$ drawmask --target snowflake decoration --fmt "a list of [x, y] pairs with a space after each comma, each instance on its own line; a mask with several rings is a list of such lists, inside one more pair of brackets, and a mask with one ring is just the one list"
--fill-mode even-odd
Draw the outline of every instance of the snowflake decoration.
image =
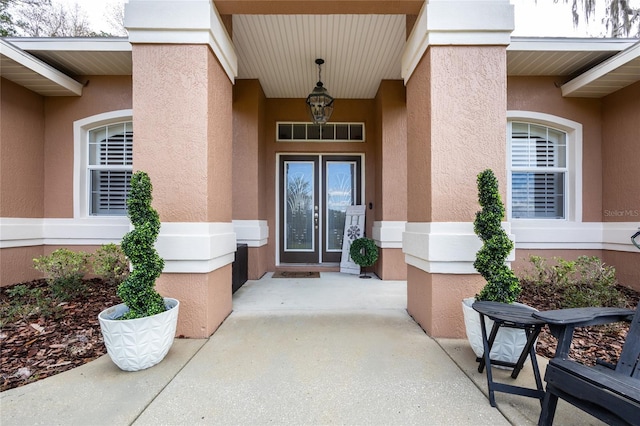
[[360, 228], [357, 226], [350, 226], [347, 231], [347, 235], [350, 240], [354, 240], [360, 237]]

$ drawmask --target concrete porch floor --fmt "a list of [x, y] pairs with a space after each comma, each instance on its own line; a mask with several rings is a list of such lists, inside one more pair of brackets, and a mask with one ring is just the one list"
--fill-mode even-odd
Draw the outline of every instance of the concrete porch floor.
[[[285, 424], [476, 425], [535, 425], [541, 408], [537, 400], [496, 392], [497, 408], [492, 408], [486, 396], [486, 376], [477, 372], [475, 356], [465, 340], [433, 339], [426, 335], [406, 312], [406, 282], [365, 279], [333, 272], [323, 272], [320, 279], [273, 279], [270, 272], [259, 280], [247, 282], [233, 297], [233, 312], [210, 339], [177, 339], [163, 362], [147, 370], [133, 373], [121, 371], [105, 356], [84, 366], [38, 382], [0, 394], [0, 418], [3, 425], [63, 424], [67, 425], [236, 424], [244, 425]], [[555, 425], [601, 424], [597, 420], [562, 402], [558, 406]], [[497, 379], [529, 387], [535, 382], [528, 363], [516, 381], [509, 379], [507, 371], [493, 370]], [[543, 375], [546, 361], [539, 357]]]

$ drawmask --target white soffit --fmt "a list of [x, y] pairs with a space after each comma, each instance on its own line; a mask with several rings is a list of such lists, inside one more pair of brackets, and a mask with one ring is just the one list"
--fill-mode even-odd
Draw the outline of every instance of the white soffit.
[[233, 40], [238, 56], [238, 79], [259, 79], [266, 96], [270, 98], [305, 98], [315, 86], [318, 78], [315, 58], [325, 59], [322, 69], [322, 80], [329, 93], [336, 98], [349, 99], [370, 99], [375, 97], [380, 81], [384, 79], [400, 80], [401, 76], [401, 57], [406, 38], [406, 20], [404, 15], [233, 15]]
[[28, 89], [45, 96], [80, 96], [82, 93], [82, 84], [74, 80], [57, 69], [42, 61], [26, 53], [22, 50], [4, 40], [0, 40], [0, 76]]
[[568, 82], [561, 87], [563, 96], [570, 97], [581, 97], [600, 98], [634, 83], [640, 80], [640, 40], [639, 42], [587, 71], [581, 75]]
[[575, 75], [604, 61], [616, 54], [634, 45], [637, 40], [623, 39], [591, 39], [569, 38], [522, 38], [514, 37], [507, 49], [507, 68], [509, 76], [570, 76]]
[[17, 47], [24, 50], [64, 72], [70, 75], [82, 76], [91, 75], [132, 75], [132, 48], [127, 38], [14, 38], [9, 40]]

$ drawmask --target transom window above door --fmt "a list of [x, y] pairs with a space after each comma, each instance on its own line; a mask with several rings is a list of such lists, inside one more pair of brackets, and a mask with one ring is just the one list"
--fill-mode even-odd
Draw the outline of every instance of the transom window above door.
[[279, 142], [365, 142], [365, 127], [364, 123], [329, 123], [321, 125], [312, 123], [290, 122], [277, 122], [276, 139]]

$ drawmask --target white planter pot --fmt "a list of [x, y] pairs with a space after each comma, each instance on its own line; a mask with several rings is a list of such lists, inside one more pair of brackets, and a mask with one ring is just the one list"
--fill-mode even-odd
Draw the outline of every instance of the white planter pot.
[[[491, 360], [495, 360], [516, 363], [526, 344], [526, 335], [525, 330], [505, 327], [501, 327], [498, 332], [490, 353]], [[462, 300], [462, 305], [467, 337], [472, 348], [477, 357], [482, 357], [484, 353], [482, 334], [479, 313], [472, 308], [475, 298], [468, 298]], [[485, 321], [487, 338], [491, 332], [494, 322], [485, 316]]]
[[172, 344], [175, 336], [179, 307], [179, 301], [171, 298], [163, 298], [167, 311], [152, 316], [137, 319], [123, 320], [116, 319], [127, 313], [129, 309], [124, 303], [106, 309], [98, 315], [104, 342], [108, 353], [114, 363], [123, 370], [130, 371], [136, 371], [148, 368], [158, 363], [164, 358]]

